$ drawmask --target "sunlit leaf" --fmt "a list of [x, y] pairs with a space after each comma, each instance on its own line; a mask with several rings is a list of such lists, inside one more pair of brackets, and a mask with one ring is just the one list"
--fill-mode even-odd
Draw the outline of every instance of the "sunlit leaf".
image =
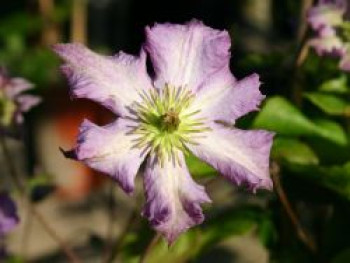
[[192, 176], [193, 176], [196, 178], [200, 178], [209, 177], [213, 176], [217, 174], [216, 170], [209, 165], [202, 161], [193, 155], [191, 154], [187, 156], [186, 157], [186, 162], [189, 170]]
[[338, 144], [341, 145], [346, 145], [347, 143], [347, 137], [345, 132], [341, 125], [340, 125], [336, 122], [326, 119], [318, 119], [313, 121], [316, 126], [316, 130], [315, 135], [323, 138]]
[[311, 92], [305, 94], [305, 97], [316, 106], [326, 113], [332, 115], [343, 115], [347, 112], [349, 112], [350, 114], [350, 103], [348, 102], [344, 99], [340, 97], [335, 95], [322, 93], [318, 92]]
[[347, 79], [345, 75], [341, 75], [340, 77], [333, 79], [329, 80], [325, 82], [320, 85], [319, 90], [323, 92], [339, 93], [340, 94], [349, 93], [350, 89], [349, 91], [347, 84]]
[[282, 135], [298, 136], [299, 135], [315, 135], [315, 125], [308, 119], [304, 116], [302, 112], [298, 109], [290, 102], [284, 98], [280, 97], [272, 97], [267, 99], [264, 106], [257, 116], [252, 125], [256, 128], [260, 128], [269, 130], [274, 131]]
[[253, 122], [253, 127], [274, 131], [281, 135], [294, 136], [307, 136], [311, 137], [315, 136], [324, 138], [340, 145], [345, 145], [347, 141], [346, 135], [341, 126], [334, 122], [326, 120], [317, 120], [316, 122], [309, 119], [297, 108], [290, 102], [284, 98], [280, 97], [272, 97], [266, 101], [266, 103]]
[[272, 149], [272, 157], [277, 160], [286, 161], [290, 163], [307, 164], [318, 164], [319, 161], [317, 156], [310, 147], [306, 144], [296, 139], [290, 138], [275, 138]]

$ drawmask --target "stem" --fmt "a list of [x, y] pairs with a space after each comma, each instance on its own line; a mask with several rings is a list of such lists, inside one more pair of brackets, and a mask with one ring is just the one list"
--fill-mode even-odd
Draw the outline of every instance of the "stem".
[[118, 254], [127, 235], [132, 227], [139, 217], [137, 208], [135, 208], [132, 212], [129, 218], [128, 218], [126, 226], [124, 227], [122, 232], [116, 242], [116, 244], [110, 253], [111, 254], [107, 257], [105, 262], [108, 263], [113, 263]]
[[145, 263], [146, 261], [146, 259], [149, 253], [156, 244], [160, 238], [160, 234], [158, 233], [154, 235], [154, 236], [146, 248], [144, 252], [141, 256], [139, 263]]
[[309, 10], [313, 3], [313, 0], [303, 0], [299, 18], [301, 22], [298, 32], [298, 41], [300, 44], [303, 40], [307, 32], [308, 26], [307, 21], [306, 19], [308, 10]]
[[300, 14], [300, 19], [301, 23], [298, 32], [298, 39], [297, 37], [298, 50], [295, 58], [294, 67], [294, 78], [292, 89], [293, 94], [292, 94], [294, 102], [300, 107], [302, 103], [302, 97], [303, 89], [302, 85], [298, 85], [300, 77], [300, 68], [303, 64], [309, 53], [309, 44], [307, 36], [307, 31], [308, 27], [306, 17], [307, 10], [312, 6], [312, 0], [303, 0], [302, 4], [302, 8]]
[[5, 140], [4, 136], [0, 136], [0, 142], [1, 146], [8, 169], [10, 174], [11, 175], [17, 189], [24, 200], [31, 214], [35, 216], [38, 221], [52, 238], [54, 240], [55, 240], [64, 252], [69, 260], [69, 262], [75, 263], [79, 263], [81, 262], [72, 250], [71, 248], [66, 245], [62, 239], [49, 224], [36, 208], [31, 204], [27, 189], [22, 182], [19, 175], [18, 175], [14, 164], [12, 161], [11, 155]]
[[110, 254], [111, 254], [112, 246], [111, 244], [113, 235], [114, 211], [115, 207], [114, 202], [114, 182], [111, 181], [109, 185], [108, 200], [107, 215], [108, 219], [107, 217], [106, 240], [104, 252], [104, 256], [102, 258], [102, 263], [104, 262], [108, 262]]
[[60, 34], [59, 29], [57, 23], [54, 22], [53, 17], [55, 8], [55, 4], [54, 0], [39, 0], [38, 2], [39, 12], [44, 22], [43, 27], [41, 39], [42, 43], [43, 44], [47, 46], [60, 42]]
[[87, 28], [86, 30], [87, 24], [87, 1], [85, 0], [73, 0], [72, 15], [71, 20], [72, 18], [71, 29], [71, 42], [78, 42], [84, 44], [86, 43], [87, 39]]
[[31, 212], [29, 208], [28, 206], [25, 212], [25, 218], [24, 223], [22, 236], [21, 251], [22, 256], [25, 260], [27, 257], [27, 251], [31, 233], [32, 233], [32, 221]]
[[288, 199], [286, 194], [283, 189], [280, 179], [280, 169], [277, 163], [273, 162], [271, 166], [271, 175], [274, 185], [274, 187], [279, 198], [279, 199], [296, 231], [297, 235], [302, 242], [314, 253], [318, 250], [314, 241], [304, 230], [301, 224]]
[[302, 106], [303, 91], [303, 87], [300, 83], [301, 75], [301, 71], [300, 69], [303, 64], [309, 53], [309, 44], [307, 40], [305, 39], [302, 43], [295, 61], [293, 82], [292, 91], [292, 93], [293, 99], [296, 105], [300, 107]]

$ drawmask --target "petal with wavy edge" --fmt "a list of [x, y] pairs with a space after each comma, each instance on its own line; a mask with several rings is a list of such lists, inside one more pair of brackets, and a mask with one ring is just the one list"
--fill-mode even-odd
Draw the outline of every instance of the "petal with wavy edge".
[[200, 110], [200, 115], [210, 121], [219, 120], [232, 123], [238, 118], [252, 111], [256, 111], [261, 102], [265, 97], [259, 90], [260, 83], [258, 74], [253, 74], [237, 82], [225, 73], [222, 73], [209, 80], [206, 86], [201, 89], [196, 95], [196, 99], [193, 103], [183, 114]]
[[346, 49], [345, 45], [341, 39], [337, 36], [336, 31], [334, 28], [326, 27], [319, 31], [319, 36], [311, 39], [309, 40], [308, 44], [315, 49], [316, 53], [320, 56], [328, 55], [331, 56], [336, 57], [340, 57], [344, 55], [346, 51]]
[[5, 85], [6, 94], [8, 97], [13, 98], [23, 92], [33, 88], [34, 86], [34, 85], [25, 79], [21, 78], [12, 78], [6, 86]]
[[138, 170], [147, 153], [146, 149], [135, 148], [135, 135], [130, 134], [130, 130], [135, 127], [135, 123], [132, 121], [120, 118], [114, 122], [102, 127], [85, 120], [81, 125], [76, 148], [74, 149], [76, 158], [92, 168], [108, 175], [115, 179], [126, 193], [132, 193], [134, 188], [134, 180]]
[[204, 219], [200, 204], [211, 201], [205, 191], [204, 187], [195, 183], [189, 173], [182, 153], [179, 151], [179, 164], [172, 161], [166, 160], [163, 166], [157, 162], [156, 156], [152, 155], [148, 158], [144, 178], [144, 186], [146, 194], [146, 203], [143, 210], [143, 216], [147, 217], [153, 227], [158, 231], [165, 236], [169, 244], [172, 244], [180, 234], [195, 225], [202, 223]]
[[28, 111], [33, 107], [39, 104], [42, 100], [40, 97], [32, 95], [20, 95], [15, 98], [15, 102], [16, 102], [18, 108], [16, 110], [14, 114], [14, 119], [16, 123], [20, 124], [24, 122], [23, 112], [27, 112]]
[[155, 86], [161, 89], [166, 82], [176, 87], [185, 86], [189, 87], [192, 91], [196, 91], [201, 85], [203, 81], [223, 68], [229, 67], [231, 40], [227, 31], [219, 31], [206, 26], [201, 21], [193, 20], [185, 25], [163, 24], [156, 24], [152, 27], [146, 27], [146, 39], [145, 48], [150, 55], [155, 70], [156, 76]]
[[42, 101], [40, 97], [32, 95], [21, 95], [16, 98], [17, 104], [18, 102], [19, 110], [22, 112], [26, 112], [30, 110], [33, 107], [37, 105]]
[[325, 27], [331, 27], [340, 25], [343, 21], [343, 16], [346, 11], [346, 1], [342, 0], [320, 0], [317, 5], [309, 9], [307, 19], [311, 26], [315, 30], [321, 30]]
[[67, 77], [72, 87], [72, 95], [79, 98], [87, 98], [100, 103], [120, 116], [124, 116], [128, 115], [132, 104], [140, 100], [139, 92], [152, 88], [151, 82], [146, 70], [146, 54], [141, 50], [140, 58], [120, 52], [118, 55], [110, 57], [97, 54], [80, 44], [58, 44], [53, 47], [55, 52], [63, 58], [68, 63], [62, 66], [62, 71]]
[[201, 136], [195, 139], [197, 144], [188, 144], [188, 148], [192, 153], [218, 170], [225, 178], [238, 185], [244, 184], [250, 189], [254, 191], [259, 188], [268, 189], [272, 189], [272, 181], [269, 175], [269, 156], [272, 143], [273, 134], [262, 130], [252, 131], [247, 131], [225, 127], [219, 124], [212, 124], [212, 130], [205, 133]]

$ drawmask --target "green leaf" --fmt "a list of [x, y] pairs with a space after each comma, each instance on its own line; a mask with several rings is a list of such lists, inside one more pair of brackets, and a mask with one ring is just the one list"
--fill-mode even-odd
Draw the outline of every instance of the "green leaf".
[[11, 256], [8, 258], [6, 258], [5, 263], [23, 263], [26, 261], [18, 256]]
[[200, 235], [199, 231], [194, 229], [183, 235], [177, 240], [175, 242], [170, 248], [165, 240], [161, 239], [154, 247], [150, 253], [148, 254], [146, 262], [149, 263], [170, 262], [168, 263], [177, 262], [187, 262], [191, 258], [198, 252], [200, 245]]
[[[270, 220], [265, 210], [258, 207], [250, 206], [231, 209], [221, 214], [208, 219], [204, 225], [192, 229], [180, 236], [171, 247], [162, 239], [156, 243], [148, 254], [145, 262], [149, 263], [168, 262], [166, 263], [186, 262], [199, 256], [205, 249], [210, 249], [217, 243], [235, 235], [241, 235], [250, 231], [262, 223], [266, 224], [266, 220]], [[122, 262], [130, 263], [139, 262], [140, 256], [152, 238], [145, 238], [148, 234], [149, 230], [149, 226], [145, 224], [143, 228], [136, 233], [129, 234], [122, 250]], [[265, 231], [264, 235], [269, 235], [266, 225], [264, 230], [262, 229], [261, 234]]]
[[[150, 263], [167, 262], [171, 263], [180, 262], [187, 262], [191, 258], [192, 258], [198, 253], [200, 246], [200, 235], [198, 227], [197, 229], [193, 229], [183, 234], [177, 239], [173, 245], [169, 247], [166, 241], [162, 238], [153, 246], [151, 251], [147, 255], [145, 262]], [[128, 235], [126, 244], [124, 244], [122, 251], [122, 262], [129, 263], [140, 262], [140, 256], [144, 253], [145, 249], [151, 241], [153, 237], [145, 239], [140, 233], [132, 233]], [[142, 226], [149, 229], [149, 224]], [[144, 232], [142, 228], [140, 232]]]
[[340, 94], [344, 94], [349, 92], [349, 90], [347, 86], [347, 79], [345, 74], [337, 78], [329, 80], [321, 84], [319, 88], [318, 87], [319, 91], [326, 92], [336, 93]]
[[331, 121], [327, 119], [318, 119], [313, 121], [316, 126], [316, 130], [315, 135], [336, 143], [336, 144], [345, 146], [347, 143], [347, 137], [345, 132], [341, 125], [333, 121]]
[[213, 176], [217, 174], [216, 170], [209, 165], [204, 162], [203, 162], [193, 155], [191, 154], [187, 156], [186, 157], [186, 162], [191, 175], [195, 177], [196, 178], [202, 178], [209, 177]]
[[260, 223], [264, 222], [268, 217], [267, 213], [262, 209], [258, 207], [251, 206], [247, 206], [229, 210], [224, 213], [209, 220], [207, 222], [202, 228], [201, 251], [212, 248], [216, 244], [232, 236], [237, 235], [242, 235], [247, 233], [257, 227], [259, 228]]
[[320, 163], [324, 165], [341, 165], [350, 160], [350, 148], [349, 144], [343, 145], [336, 144], [328, 140], [322, 138], [316, 137], [309, 137], [304, 140], [308, 142], [307, 143], [317, 155]]
[[275, 96], [277, 97], [272, 97], [266, 100], [266, 102], [264, 106], [257, 116], [253, 123], [253, 128], [259, 128], [274, 131], [282, 135], [292, 136], [307, 135], [311, 135], [311, 136], [315, 134], [315, 128], [314, 124], [303, 115], [294, 105], [284, 98]]
[[350, 200], [350, 162], [343, 165], [328, 166], [302, 165], [293, 165], [289, 166], [289, 169], [309, 180], [317, 184], [325, 187], [333, 191], [347, 199]]
[[13, 14], [10, 15], [1, 19], [0, 26], [0, 36], [4, 38], [5, 39], [8, 35], [13, 34], [26, 35], [31, 34], [37, 32], [41, 29], [44, 24], [43, 25], [43, 20], [40, 16], [36, 16], [28, 13], [20, 12], [19, 13]]
[[273, 159], [279, 160], [286, 161], [290, 163], [305, 164], [318, 164], [319, 161], [317, 156], [310, 147], [306, 144], [296, 139], [288, 138], [276, 138], [273, 145], [272, 150], [272, 155]]
[[257, 231], [257, 235], [262, 245], [263, 245], [267, 248], [271, 247], [276, 240], [277, 238], [277, 231], [271, 219], [269, 218], [265, 218], [259, 223]]
[[303, 115], [303, 113], [285, 98], [276, 96], [276, 97], [269, 98], [264, 106], [253, 122], [253, 127], [263, 129], [274, 131], [281, 135], [290, 136], [307, 136], [312, 137], [317, 136], [328, 140], [340, 145], [347, 145], [347, 140], [346, 135], [341, 126], [334, 122], [326, 120], [319, 120], [314, 122]]
[[318, 92], [309, 92], [311, 93], [306, 93], [305, 96], [309, 101], [319, 108], [324, 112], [330, 115], [336, 115], [341, 116], [345, 114], [347, 113], [345, 112], [350, 112], [350, 103], [349, 103], [345, 100], [335, 95], [322, 93]]

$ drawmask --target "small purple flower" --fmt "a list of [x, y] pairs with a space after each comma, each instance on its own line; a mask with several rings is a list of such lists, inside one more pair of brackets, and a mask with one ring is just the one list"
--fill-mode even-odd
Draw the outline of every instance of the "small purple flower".
[[315, 49], [316, 53], [320, 56], [325, 56], [342, 57], [346, 52], [346, 48], [342, 39], [337, 36], [336, 32], [333, 28], [327, 27], [326, 27], [319, 31], [319, 36], [311, 39], [310, 41], [309, 39], [309, 45]]
[[345, 0], [319, 0], [318, 5], [310, 9], [308, 15], [308, 21], [313, 29], [317, 32], [317, 36], [308, 41], [309, 46], [313, 47], [319, 56], [327, 56], [340, 57], [340, 61], [339, 68], [344, 71], [350, 71], [349, 43], [347, 37], [346, 37], [349, 33], [337, 34], [337, 30], [341, 29], [343, 30], [347, 30], [345, 26], [347, 22], [343, 20], [347, 5]]
[[[85, 120], [81, 125], [76, 147], [71, 152], [66, 152], [66, 156], [72, 156], [93, 168], [109, 175], [116, 180], [126, 193], [132, 193], [134, 189], [134, 179], [142, 163], [146, 164], [143, 172], [146, 203], [142, 213], [156, 230], [163, 234], [170, 244], [183, 232], [193, 226], [203, 222], [204, 218], [200, 204], [211, 202], [203, 186], [197, 184], [189, 174], [185, 161], [184, 154], [191, 152], [214, 167], [228, 180], [238, 185], [244, 184], [254, 191], [259, 188], [272, 189], [272, 182], [269, 175], [269, 156], [273, 134], [263, 130], [247, 131], [229, 127], [223, 123], [231, 123], [249, 112], [258, 110], [258, 106], [265, 97], [259, 91], [260, 82], [257, 73], [238, 81], [231, 73], [229, 67], [231, 41], [228, 32], [215, 30], [198, 21], [194, 20], [184, 25], [157, 24], [152, 27], [146, 27], [146, 41], [138, 58], [121, 52], [114, 56], [104, 56], [96, 54], [79, 44], [57, 44], [54, 49], [67, 63], [61, 67], [72, 87], [71, 92], [74, 97], [91, 99], [103, 105], [119, 116], [114, 122], [102, 127]], [[151, 79], [146, 70], [146, 51], [152, 62], [156, 78]]]
[[343, 17], [346, 11], [346, 0], [319, 0], [317, 5], [313, 7], [309, 10], [307, 19], [313, 29], [317, 31], [322, 29], [326, 27], [330, 27], [339, 26], [343, 21]]
[[0, 193], [0, 240], [6, 234], [12, 230], [18, 224], [19, 220], [17, 213], [16, 205], [15, 204], [8, 194], [4, 193]]
[[1, 68], [0, 71], [0, 123], [2, 127], [7, 127], [15, 123], [19, 124], [23, 122], [23, 117], [22, 113], [29, 111], [33, 107], [40, 103], [41, 99], [37, 96], [21, 94], [21, 93], [30, 89], [34, 86], [26, 80], [22, 78], [10, 78], [7, 73], [5, 69]]

